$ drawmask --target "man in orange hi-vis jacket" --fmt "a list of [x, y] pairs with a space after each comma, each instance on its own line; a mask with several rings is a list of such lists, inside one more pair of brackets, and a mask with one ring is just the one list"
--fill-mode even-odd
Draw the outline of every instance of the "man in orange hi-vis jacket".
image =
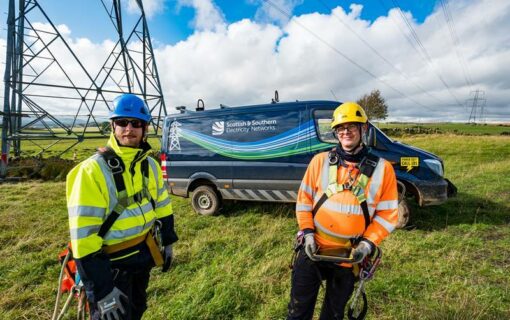
[[319, 319], [343, 319], [345, 306], [353, 291], [355, 279], [352, 264], [337, 264], [332, 262], [316, 261], [314, 254], [323, 250], [333, 249], [349, 252], [354, 261], [360, 262], [373, 251], [378, 244], [394, 230], [397, 220], [398, 197], [396, 177], [392, 165], [383, 159], [369, 153], [362, 139], [368, 130], [367, 117], [362, 107], [353, 102], [345, 102], [334, 111], [331, 127], [339, 143], [333, 150], [317, 154], [312, 160], [308, 167], [299, 190], [296, 207], [296, 213], [300, 231], [303, 237], [303, 244], [294, 261], [292, 275], [291, 300], [288, 306], [288, 319], [312, 319], [318, 293], [322, 280], [326, 280], [326, 292]]

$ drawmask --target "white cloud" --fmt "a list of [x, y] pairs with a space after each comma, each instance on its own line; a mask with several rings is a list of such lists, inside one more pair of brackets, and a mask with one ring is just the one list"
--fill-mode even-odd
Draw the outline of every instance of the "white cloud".
[[[157, 14], [161, 12], [165, 9], [165, 0], [143, 0], [143, 5], [144, 11], [147, 17], [150, 18]], [[128, 12], [133, 13], [137, 13], [137, 15], [140, 11], [139, 7], [136, 0], [128, 0], [127, 6]]]
[[[207, 107], [215, 107], [221, 103], [231, 105], [269, 102], [275, 89], [279, 90], [281, 100], [333, 99], [331, 91], [341, 100], [354, 100], [376, 88], [381, 90], [389, 103], [391, 119], [425, 119], [467, 121], [470, 109], [466, 106], [472, 89], [486, 90], [487, 99], [486, 113], [489, 120], [510, 119], [510, 96], [507, 92], [510, 82], [507, 76], [510, 70], [509, 34], [505, 32], [510, 26], [510, 5], [504, 2], [473, 1], [449, 2], [461, 46], [459, 50], [467, 61], [474, 87], [467, 85], [440, 7], [422, 24], [411, 22], [433, 62], [431, 67], [412, 47], [402, 33], [410, 34], [396, 9], [372, 23], [360, 19], [362, 5], [352, 5], [349, 13], [338, 7], [329, 14], [314, 13], [294, 17], [281, 27], [245, 20], [228, 25], [227, 32], [200, 32], [173, 46], [164, 47], [158, 51], [158, 59], [168, 106], [185, 105], [193, 107], [199, 97], [204, 99]], [[393, 65], [388, 65], [354, 35], [339, 19], [357, 33]], [[342, 53], [374, 75], [376, 79], [344, 58]], [[449, 89], [444, 86], [439, 77], [443, 78]], [[406, 13], [412, 22], [411, 13]], [[315, 36], [304, 29], [314, 32]]]
[[213, 0], [177, 0], [179, 6], [186, 6], [193, 7], [196, 11], [194, 20], [193, 21], [193, 28], [200, 31], [224, 31], [225, 27], [225, 21], [224, 16], [222, 12], [218, 6], [214, 4]]
[[[474, 86], [467, 85], [440, 6], [421, 24], [413, 26], [433, 61], [432, 67], [417, 53], [401, 33], [410, 34], [395, 8], [372, 23], [360, 19], [361, 5], [351, 5], [349, 13], [338, 7], [328, 14], [313, 13], [294, 17], [281, 25], [245, 20], [226, 25], [222, 14], [212, 1], [180, 0], [180, 4], [192, 6], [198, 11], [195, 20], [197, 31], [188, 38], [173, 45], [161, 46], [156, 51], [156, 59], [168, 110], [175, 113], [174, 106], [185, 105], [192, 109], [199, 98], [204, 99], [206, 108], [217, 108], [220, 103], [233, 106], [269, 102], [277, 89], [282, 101], [317, 99], [334, 99], [331, 90], [340, 101], [354, 100], [374, 89], [379, 89], [388, 101], [390, 119], [417, 120], [468, 121], [470, 108], [467, 104], [472, 89], [485, 90], [487, 99], [486, 114], [488, 120], [510, 121], [510, 32], [510, 2], [484, 0], [449, 2], [460, 44], [459, 51], [466, 60]], [[86, 68], [95, 76], [115, 42], [93, 43], [87, 39], [72, 39], [71, 30], [66, 30], [66, 36], [71, 46], [86, 63]], [[73, 76], [83, 79], [83, 72], [73, 64], [73, 57], [63, 57], [64, 65]], [[355, 36], [352, 29], [395, 66], [389, 66]], [[347, 60], [342, 54], [348, 57], [374, 75], [376, 79]], [[438, 74], [447, 82], [450, 91], [441, 83]], [[462, 103], [457, 106], [453, 95]], [[393, 67], [403, 71], [404, 76]], [[65, 32], [65, 26], [58, 26]]]

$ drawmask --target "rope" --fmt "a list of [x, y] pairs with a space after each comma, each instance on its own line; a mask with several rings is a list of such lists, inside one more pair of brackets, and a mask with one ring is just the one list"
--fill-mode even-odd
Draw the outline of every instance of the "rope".
[[65, 268], [69, 260], [71, 255], [72, 254], [69, 250], [63, 261], [59, 276], [57, 292], [56, 300], [53, 314], [52, 316], [52, 320], [56, 320], [60, 318], [60, 314], [58, 318], [57, 319], [57, 314], [59, 303], [60, 305], [60, 300], [62, 296], [61, 287]]

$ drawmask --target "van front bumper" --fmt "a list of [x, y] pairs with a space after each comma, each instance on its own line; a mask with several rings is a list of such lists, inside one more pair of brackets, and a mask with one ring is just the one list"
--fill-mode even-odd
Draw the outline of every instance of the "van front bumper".
[[439, 205], [443, 203], [450, 197], [454, 197], [457, 192], [457, 188], [452, 182], [447, 179], [441, 179], [443, 180], [429, 181], [419, 181], [409, 182], [413, 187], [414, 194], [416, 198], [417, 203], [421, 206]]

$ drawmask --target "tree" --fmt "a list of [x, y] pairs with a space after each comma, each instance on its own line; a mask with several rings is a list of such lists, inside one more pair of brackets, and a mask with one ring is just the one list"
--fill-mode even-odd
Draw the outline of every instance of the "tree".
[[370, 94], [366, 94], [356, 101], [358, 104], [363, 107], [366, 113], [369, 120], [386, 119], [388, 115], [388, 107], [385, 102], [385, 99], [381, 96], [381, 92], [378, 90], [373, 90]]

